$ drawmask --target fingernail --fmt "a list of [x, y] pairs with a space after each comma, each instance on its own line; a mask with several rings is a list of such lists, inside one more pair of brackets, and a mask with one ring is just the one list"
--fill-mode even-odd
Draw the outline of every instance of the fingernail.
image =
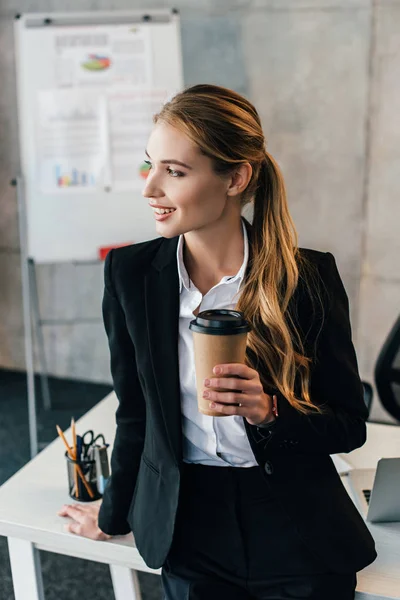
[[209, 393], [208, 391], [204, 391], [203, 393], [203, 397], [208, 398], [210, 394]]
[[204, 381], [204, 385], [207, 386], [211, 385], [210, 384], [210, 380], [209, 379], [205, 379]]
[[210, 402], [209, 405], [210, 408], [215, 408], [216, 406], [217, 405], [213, 402]]
[[222, 370], [221, 367], [216, 367], [213, 369], [214, 373], [219, 374], [223, 371]]

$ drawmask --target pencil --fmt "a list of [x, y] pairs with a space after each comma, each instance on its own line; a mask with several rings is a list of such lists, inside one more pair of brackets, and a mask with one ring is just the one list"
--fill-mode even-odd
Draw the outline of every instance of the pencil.
[[[72, 416], [71, 423], [71, 427], [73, 443], [74, 460], [79, 460], [77, 456], [77, 442], [76, 435], [75, 422], [73, 417]], [[75, 491], [76, 489], [75, 495], [78, 500], [79, 498], [78, 473], [76, 463], [75, 465], [74, 463], [74, 475]]]
[[[80, 465], [76, 465], [77, 470], [80, 477], [90, 497], [93, 498], [94, 494], [92, 490], [88, 484], [81, 469]], [[68, 443], [61, 429], [57, 424], [56, 427], [57, 431], [65, 446], [67, 450], [68, 455], [72, 461], [74, 459], [72, 455], [72, 451], [68, 444]]]

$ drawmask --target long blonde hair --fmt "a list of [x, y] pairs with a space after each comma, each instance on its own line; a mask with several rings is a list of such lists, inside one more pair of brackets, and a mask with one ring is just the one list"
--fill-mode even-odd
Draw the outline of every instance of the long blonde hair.
[[[243, 207], [253, 201], [254, 206], [249, 263], [236, 308], [242, 312], [253, 328], [248, 337], [246, 359], [247, 364], [258, 371], [265, 391], [276, 388], [294, 408], [303, 413], [322, 410], [312, 400], [309, 394], [311, 358], [305, 354], [300, 332], [297, 328], [290, 307], [292, 298], [299, 282], [299, 270], [302, 265], [305, 281], [307, 269], [312, 277], [313, 266], [299, 253], [297, 233], [288, 209], [284, 182], [280, 170], [272, 156], [266, 151], [264, 135], [258, 113], [249, 101], [234, 91], [213, 85], [195, 85], [179, 93], [167, 103], [154, 118], [155, 123], [162, 121], [182, 131], [211, 159], [216, 173], [222, 175], [229, 173], [236, 166], [248, 161], [252, 168], [252, 177], [241, 200]], [[298, 377], [300, 384], [300, 393], [296, 394], [296, 383]], [[313, 290], [308, 286], [312, 303]]]

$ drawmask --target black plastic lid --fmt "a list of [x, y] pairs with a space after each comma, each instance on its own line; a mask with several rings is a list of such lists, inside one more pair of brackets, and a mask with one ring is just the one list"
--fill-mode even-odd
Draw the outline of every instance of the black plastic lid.
[[213, 335], [233, 335], [245, 333], [251, 330], [249, 323], [245, 320], [242, 312], [233, 310], [221, 309], [216, 310], [208, 310], [200, 312], [195, 319], [190, 322], [189, 329], [195, 332]]

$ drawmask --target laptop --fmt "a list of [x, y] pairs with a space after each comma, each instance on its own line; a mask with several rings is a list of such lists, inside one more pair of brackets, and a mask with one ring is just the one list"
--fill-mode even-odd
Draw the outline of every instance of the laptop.
[[350, 487], [354, 495], [356, 504], [366, 520], [373, 523], [384, 522], [400, 522], [400, 458], [384, 458], [379, 460], [376, 469], [352, 469], [348, 474]]

